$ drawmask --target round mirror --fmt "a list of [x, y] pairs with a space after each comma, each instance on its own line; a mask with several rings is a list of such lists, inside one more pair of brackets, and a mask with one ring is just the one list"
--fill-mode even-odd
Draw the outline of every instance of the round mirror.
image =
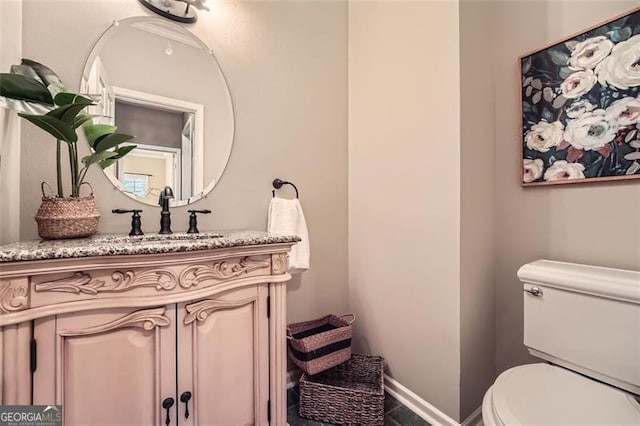
[[85, 66], [81, 83], [81, 92], [91, 96], [97, 104], [88, 111], [98, 116], [94, 121], [118, 126], [118, 132], [137, 136], [132, 142], [137, 147], [126, 156], [104, 169], [105, 174], [118, 189], [136, 200], [157, 206], [160, 191], [166, 186], [173, 188], [172, 206], [180, 206], [195, 202], [210, 192], [219, 180], [230, 156], [234, 130], [233, 108], [230, 93], [223, 74], [211, 50], [197, 37], [179, 25], [158, 18], [136, 17], [115, 22], [96, 43]]

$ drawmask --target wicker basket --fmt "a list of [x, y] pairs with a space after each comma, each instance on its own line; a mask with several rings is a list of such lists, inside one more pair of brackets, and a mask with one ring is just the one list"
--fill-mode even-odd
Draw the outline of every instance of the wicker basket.
[[86, 237], [97, 233], [100, 215], [95, 202], [92, 190], [91, 196], [79, 197], [73, 197], [63, 198], [45, 195], [44, 187], [49, 185], [43, 182], [42, 187], [43, 196], [41, 205], [35, 217], [38, 227], [38, 233], [41, 238], [46, 239], [62, 239]]
[[384, 359], [382, 357], [353, 354], [349, 361], [317, 375], [313, 376], [303, 374], [300, 380], [300, 389], [299, 412], [300, 416], [306, 418], [322, 422], [345, 425], [384, 425], [384, 393], [383, 370]]
[[[287, 328], [288, 349], [289, 357], [303, 372], [312, 375], [319, 373], [346, 361], [351, 357], [351, 344], [352, 332], [351, 325], [355, 320], [355, 314], [348, 314], [341, 317], [333, 315], [326, 316], [317, 320], [291, 324]], [[350, 322], [343, 318], [348, 316], [352, 317]]]

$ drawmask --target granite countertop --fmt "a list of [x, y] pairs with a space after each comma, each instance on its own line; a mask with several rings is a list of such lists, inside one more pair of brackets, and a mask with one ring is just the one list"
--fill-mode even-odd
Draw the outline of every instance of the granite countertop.
[[257, 245], [294, 242], [300, 241], [299, 237], [293, 235], [283, 236], [276, 236], [260, 231], [222, 231], [218, 232], [205, 232], [198, 234], [175, 233], [170, 235], [148, 234], [138, 237], [130, 237], [126, 235], [95, 235], [88, 238], [64, 240], [37, 240], [21, 242], [0, 246], [0, 263], [8, 262], [100, 256], [153, 254], [179, 252]]

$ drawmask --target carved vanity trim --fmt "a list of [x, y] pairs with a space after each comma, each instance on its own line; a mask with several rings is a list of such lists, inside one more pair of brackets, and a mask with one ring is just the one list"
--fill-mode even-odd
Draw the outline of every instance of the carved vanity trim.
[[250, 298], [235, 302], [230, 302], [207, 299], [187, 305], [186, 309], [188, 313], [184, 319], [184, 324], [187, 325], [192, 323], [195, 321], [205, 321], [209, 315], [211, 313], [217, 310], [234, 308], [244, 306], [248, 304], [256, 302], [256, 298]]
[[[185, 253], [169, 253], [154, 255], [117, 256], [4, 263], [0, 263], [0, 326], [14, 324], [47, 316], [92, 309], [141, 306], [156, 306], [162, 303], [176, 303], [206, 297], [212, 294], [230, 289], [265, 282], [276, 283], [289, 281], [287, 251], [292, 243], [278, 245], [241, 247], [230, 249]], [[17, 265], [23, 266], [21, 276]]]
[[166, 308], [156, 308], [136, 311], [118, 320], [92, 327], [87, 328], [80, 330], [60, 330], [59, 336], [71, 337], [95, 334], [127, 327], [139, 327], [149, 331], [157, 327], [169, 326], [170, 322], [169, 318], [165, 314]]
[[31, 321], [63, 314], [110, 308], [137, 308], [134, 312], [116, 320], [80, 329], [60, 330], [61, 335], [68, 337], [88, 335], [126, 327], [141, 328], [148, 331], [158, 330], [170, 323], [163, 305], [186, 302], [184, 324], [203, 322], [214, 311], [234, 308], [256, 303], [255, 297], [232, 302], [213, 299], [218, 293], [259, 284], [268, 284], [270, 318], [269, 323], [269, 378], [272, 424], [286, 425], [286, 283], [291, 277], [288, 272], [288, 253], [295, 240], [285, 242], [250, 245], [172, 253], [101, 256], [9, 262], [0, 262], [0, 333], [2, 376], [0, 395], [3, 404], [30, 404], [31, 392], [28, 348], [31, 332]]
[[260, 269], [268, 268], [271, 265], [269, 259], [254, 259], [248, 256], [245, 256], [236, 261], [224, 261], [214, 262], [213, 265], [193, 265], [186, 268], [181, 272], [178, 281], [181, 287], [188, 289], [201, 283], [208, 280], [224, 280], [237, 277]]
[[72, 276], [35, 284], [35, 292], [65, 292], [78, 294], [83, 293], [93, 295], [103, 292], [123, 292], [138, 287], [155, 287], [156, 290], [172, 290], [176, 284], [176, 276], [170, 270], [128, 270], [126, 271], [114, 271], [111, 276], [111, 281], [96, 279], [92, 278], [91, 275], [84, 272], [75, 272]]
[[5, 314], [22, 310], [29, 308], [29, 296], [27, 280], [25, 279], [19, 279], [15, 280], [2, 280], [0, 286], [0, 313]]

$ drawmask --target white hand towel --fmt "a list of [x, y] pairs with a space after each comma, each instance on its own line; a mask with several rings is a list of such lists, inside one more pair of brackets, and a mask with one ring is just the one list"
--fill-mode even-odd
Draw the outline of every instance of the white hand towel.
[[289, 255], [289, 272], [294, 273], [302, 272], [310, 268], [310, 250], [307, 226], [302, 209], [301, 205], [298, 199], [271, 198], [269, 209], [267, 231], [273, 235], [296, 235], [301, 238], [301, 241], [294, 245]]

